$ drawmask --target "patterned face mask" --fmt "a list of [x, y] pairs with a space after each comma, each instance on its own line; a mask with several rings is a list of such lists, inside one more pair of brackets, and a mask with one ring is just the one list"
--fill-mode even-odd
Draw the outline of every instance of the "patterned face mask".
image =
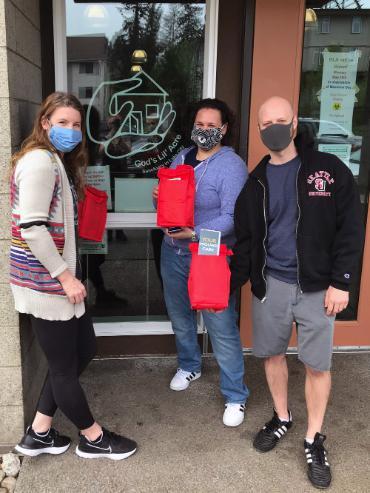
[[191, 140], [199, 147], [204, 150], [208, 151], [215, 147], [216, 145], [220, 143], [223, 137], [222, 131], [223, 125], [219, 129], [218, 127], [205, 129], [194, 126], [191, 135]]

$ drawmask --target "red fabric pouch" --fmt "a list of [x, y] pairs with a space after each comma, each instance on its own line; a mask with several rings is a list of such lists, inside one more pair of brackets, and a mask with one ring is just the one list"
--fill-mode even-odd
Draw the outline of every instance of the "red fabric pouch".
[[192, 309], [199, 310], [208, 309], [221, 310], [226, 309], [229, 303], [230, 287], [230, 270], [227, 257], [232, 255], [232, 251], [223, 243], [220, 247], [220, 252], [218, 256], [212, 255], [198, 255], [198, 243], [191, 243], [189, 246], [192, 255], [189, 278], [188, 279], [188, 290]]
[[102, 241], [106, 225], [107, 215], [107, 193], [90, 186], [85, 186], [85, 195], [84, 200], [79, 203], [78, 211], [79, 219], [78, 228], [79, 236], [84, 239], [98, 242]]
[[193, 167], [187, 164], [178, 166], [174, 169], [162, 168], [158, 171], [159, 185], [157, 208], [157, 225], [160, 227], [172, 227], [176, 226], [185, 227], [194, 227], [194, 211], [195, 189], [195, 180]]

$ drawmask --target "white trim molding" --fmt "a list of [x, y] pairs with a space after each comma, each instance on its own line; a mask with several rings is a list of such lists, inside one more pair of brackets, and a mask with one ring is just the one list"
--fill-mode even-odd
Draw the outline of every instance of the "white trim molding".
[[[355, 354], [366, 353], [370, 353], [370, 346], [334, 346], [333, 349], [333, 353], [338, 354], [338, 353], [345, 354], [350, 354], [357, 353]], [[296, 347], [288, 347], [287, 352], [287, 354], [298, 354], [298, 348]], [[253, 349], [250, 347], [243, 347], [243, 352], [246, 353], [252, 353]]]
[[[203, 98], [209, 97], [214, 98], [216, 94], [216, 80], [217, 58], [219, 5], [219, 0], [206, 0], [206, 18], [204, 48], [203, 94]], [[54, 41], [55, 79], [55, 90], [68, 91], [67, 72], [67, 53], [66, 30], [66, 5], [65, 0], [53, 0], [53, 19]]]
[[65, 0], [53, 0], [53, 21], [54, 43], [54, 53], [55, 75], [55, 90], [68, 92], [67, 73], [67, 50], [66, 27], [66, 9]]
[[107, 229], [152, 229], [157, 228], [156, 222], [157, 216], [155, 212], [151, 213], [108, 213], [107, 218]]
[[216, 80], [217, 58], [218, 36], [219, 0], [206, 0], [206, 20], [205, 33], [204, 56], [203, 88], [203, 98], [214, 98], [216, 94]]
[[[138, 336], [161, 335], [174, 335], [170, 321], [150, 321], [128, 322], [121, 321], [123, 322], [95, 322], [94, 325], [95, 333], [97, 337], [122, 336]], [[204, 331], [202, 326], [198, 324], [198, 334], [203, 334]]]

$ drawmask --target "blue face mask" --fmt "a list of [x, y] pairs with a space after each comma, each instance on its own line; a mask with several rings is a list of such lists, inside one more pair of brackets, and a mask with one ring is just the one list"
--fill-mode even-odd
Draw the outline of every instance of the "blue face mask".
[[52, 144], [58, 151], [66, 153], [73, 151], [78, 144], [82, 141], [82, 134], [81, 130], [77, 130], [58, 126], [54, 124], [51, 128], [49, 132], [49, 139]]

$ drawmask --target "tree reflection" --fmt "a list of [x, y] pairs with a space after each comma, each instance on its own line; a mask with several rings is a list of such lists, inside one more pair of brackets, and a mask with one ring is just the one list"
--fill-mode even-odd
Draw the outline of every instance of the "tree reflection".
[[135, 4], [123, 4], [117, 8], [118, 12], [122, 17], [122, 29], [111, 40], [108, 50], [108, 63], [110, 74], [110, 80], [119, 80], [129, 77], [132, 64], [132, 53], [136, 50], [145, 50], [148, 59], [143, 69], [170, 93], [172, 103], [178, 114], [173, 128], [175, 132], [184, 134], [184, 129], [188, 128], [186, 107], [190, 103], [199, 99], [202, 95], [204, 26], [204, 5], [188, 4], [176, 4], [168, 6], [144, 2]]

